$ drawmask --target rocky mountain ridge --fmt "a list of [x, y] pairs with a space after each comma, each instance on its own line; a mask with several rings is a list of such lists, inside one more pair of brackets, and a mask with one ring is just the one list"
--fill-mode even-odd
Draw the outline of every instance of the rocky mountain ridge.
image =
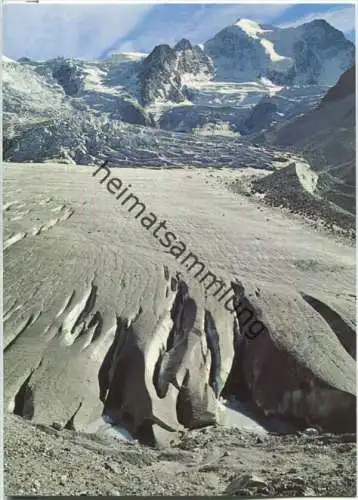
[[204, 78], [209, 78], [213, 71], [212, 62], [199, 46], [192, 46], [188, 40], [182, 39], [173, 49], [166, 45], [158, 45], [143, 62], [139, 77], [141, 85], [141, 101], [144, 106], [148, 106], [159, 100], [177, 102], [185, 101], [189, 97], [184, 84], [185, 77], [194, 78], [200, 75]]
[[[192, 75], [203, 80], [212, 79], [219, 81], [244, 82], [253, 81], [265, 78], [278, 85], [294, 86], [318, 85], [331, 86], [335, 84], [341, 74], [354, 63], [355, 53], [354, 45], [344, 37], [342, 33], [323, 20], [316, 20], [302, 25], [296, 28], [279, 28], [271, 26], [262, 26], [252, 20], [240, 19], [231, 26], [225, 28], [204, 44], [202, 49], [198, 46], [192, 46], [188, 40], [183, 39], [172, 49], [167, 45], [157, 46], [143, 62], [145, 70], [141, 75], [141, 83], [144, 88], [151, 87], [156, 90], [151, 92], [145, 91], [142, 97], [142, 104], [149, 105], [153, 103], [159, 98], [175, 102], [183, 101], [188, 97], [183, 81], [184, 74]], [[166, 75], [163, 79], [163, 65], [166, 65]]]

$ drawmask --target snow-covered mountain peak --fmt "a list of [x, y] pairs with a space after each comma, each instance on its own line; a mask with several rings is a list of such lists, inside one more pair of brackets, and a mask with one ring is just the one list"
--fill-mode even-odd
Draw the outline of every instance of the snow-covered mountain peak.
[[260, 35], [264, 33], [269, 30], [264, 30], [258, 23], [252, 20], [244, 18], [239, 18], [233, 25], [238, 27], [242, 30], [249, 36], [257, 39]]
[[272, 69], [279, 71], [285, 71], [291, 67], [293, 63], [292, 58], [281, 55], [277, 52], [272, 41], [265, 36], [273, 32], [273, 29], [264, 29], [261, 25], [254, 21], [249, 19], [242, 18], [237, 21], [234, 25], [244, 31], [247, 36], [259, 41], [261, 45], [264, 49], [272, 64]]
[[261, 25], [255, 21], [246, 18], [242, 18], [222, 30], [204, 44], [205, 52], [213, 60], [216, 80], [243, 82], [256, 80], [263, 76], [280, 85], [334, 85], [341, 74], [354, 63], [355, 49], [353, 44], [345, 38], [343, 34], [325, 21], [320, 19], [292, 28], [282, 28], [266, 25]]
[[183, 38], [174, 46], [174, 50], [176, 51], [191, 50], [193, 49], [192, 45], [190, 41], [184, 38]]
[[2, 62], [5, 63], [15, 63], [17, 62], [4, 55], [2, 55]]

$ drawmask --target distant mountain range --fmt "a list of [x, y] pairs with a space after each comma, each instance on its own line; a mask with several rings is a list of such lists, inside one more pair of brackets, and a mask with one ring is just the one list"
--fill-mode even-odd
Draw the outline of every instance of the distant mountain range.
[[216, 77], [233, 79], [237, 81], [249, 81], [265, 76], [275, 83], [293, 85], [333, 85], [341, 73], [349, 67], [354, 61], [354, 45], [346, 39], [343, 34], [323, 20], [316, 20], [297, 27], [284, 29], [271, 26], [262, 26], [250, 20], [241, 19], [232, 26], [225, 28], [205, 44], [205, 49], [214, 62], [216, 69]]
[[[193, 134], [197, 144], [205, 138], [216, 136], [224, 137], [228, 145], [223, 158], [231, 156], [228, 138], [264, 133], [287, 121], [314, 108], [326, 92], [355, 61], [355, 47], [342, 33], [323, 20], [316, 20], [294, 28], [280, 28], [258, 24], [253, 20], [239, 19], [202, 45], [192, 45], [189, 40], [183, 39], [173, 47], [159, 44], [150, 54], [132, 53], [112, 53], [110, 57], [94, 61], [85, 61], [59, 58], [38, 63], [25, 58], [15, 62], [3, 57], [4, 74], [3, 83], [4, 141], [5, 158], [14, 161], [44, 160], [48, 158], [61, 158], [81, 164], [92, 163], [107, 151], [126, 161], [136, 163], [135, 154], [139, 155], [140, 162], [155, 161], [166, 165], [179, 162], [177, 154], [173, 157], [156, 155], [157, 143], [169, 137], [164, 132]], [[120, 129], [122, 139], [119, 144], [117, 138]], [[136, 153], [132, 148], [133, 141], [137, 144]]]

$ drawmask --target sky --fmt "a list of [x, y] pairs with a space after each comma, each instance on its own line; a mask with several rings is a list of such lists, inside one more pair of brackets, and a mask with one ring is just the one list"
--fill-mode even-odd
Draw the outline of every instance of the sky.
[[20, 3], [3, 5], [3, 52], [6, 56], [16, 60], [23, 56], [36, 60], [50, 59], [58, 56], [89, 59], [107, 56], [111, 51], [132, 52], [150, 52], [157, 44], [164, 43], [172, 45], [182, 38], [187, 38], [193, 43], [202, 43], [209, 39], [219, 31], [242, 17], [252, 19], [260, 23], [267, 23], [283, 27], [294, 26], [322, 17], [338, 29], [344, 32], [347, 38], [354, 41], [354, 25], [355, 19], [354, 6], [350, 4], [287, 4], [283, 3], [249, 4], [188, 4], [146, 4], [133, 1], [129, 4], [82, 4], [53, 4], [49, 3], [29, 4]]

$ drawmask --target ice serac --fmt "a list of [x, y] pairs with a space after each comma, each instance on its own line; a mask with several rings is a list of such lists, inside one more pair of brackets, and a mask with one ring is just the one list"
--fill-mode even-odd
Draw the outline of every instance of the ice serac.
[[354, 329], [347, 326], [347, 333], [343, 345], [339, 323], [330, 323], [322, 308], [315, 308], [305, 294], [279, 288], [258, 290], [233, 283], [236, 294], [236, 320], [204, 309], [190, 295], [190, 290], [184, 281], [177, 280], [160, 315], [156, 317], [147, 311], [141, 312], [131, 325], [125, 324], [108, 352], [99, 371], [100, 390], [105, 412], [135, 436], [149, 442], [169, 442], [174, 432], [184, 428], [191, 429], [221, 422], [219, 396], [232, 397], [252, 402], [265, 416], [276, 416], [300, 426], [316, 426], [336, 433], [355, 429], [355, 397], [354, 360], [347, 349], [355, 340]]
[[[226, 422], [218, 397], [235, 398], [256, 405], [258, 415], [275, 416], [300, 427], [315, 426], [333, 432], [353, 431], [355, 424], [355, 363], [351, 354], [355, 339], [354, 328], [347, 317], [338, 321], [332, 309], [339, 311], [339, 304], [328, 297], [315, 298], [288, 288], [272, 285], [271, 289], [233, 283], [236, 296], [234, 303], [236, 310], [234, 317], [215, 306], [211, 307], [196, 299], [182, 278], [170, 276], [160, 283], [169, 285], [156, 290], [156, 308], [141, 308], [129, 318], [118, 316], [111, 321], [98, 310], [98, 294], [103, 293], [93, 284], [76, 300], [72, 296], [61, 308], [55, 321], [45, 329], [41, 318], [26, 328], [5, 350], [6, 389], [5, 402], [8, 409], [25, 418], [48, 424], [55, 421], [64, 426], [71, 421], [71, 428], [84, 431], [103, 414], [115, 425], [119, 426], [144, 443], [164, 446], [174, 439], [177, 432]], [[21, 370], [12, 368], [21, 356], [23, 364]], [[341, 324], [346, 321], [346, 330], [343, 339]], [[21, 354], [27, 345], [26, 356]]]
[[[119, 335], [119, 341], [115, 341], [108, 352], [99, 372], [99, 380], [105, 413], [110, 414], [115, 421], [120, 422], [135, 436], [150, 442], [164, 439], [166, 433], [168, 440], [174, 432], [184, 428], [195, 428], [215, 423], [217, 414], [217, 401], [210, 375], [211, 366], [217, 361], [212, 357], [206, 338], [204, 322], [205, 312], [190, 295], [190, 292], [185, 282], [172, 277], [170, 291], [166, 296], [162, 309], [157, 316], [149, 311], [142, 311], [130, 325], [125, 325]], [[221, 336], [218, 338], [217, 349], [222, 352], [226, 361], [215, 367], [218, 372], [218, 380], [224, 380], [228, 374], [233, 351], [232, 339], [226, 335], [222, 324]], [[155, 436], [159, 433], [161, 438]]]

